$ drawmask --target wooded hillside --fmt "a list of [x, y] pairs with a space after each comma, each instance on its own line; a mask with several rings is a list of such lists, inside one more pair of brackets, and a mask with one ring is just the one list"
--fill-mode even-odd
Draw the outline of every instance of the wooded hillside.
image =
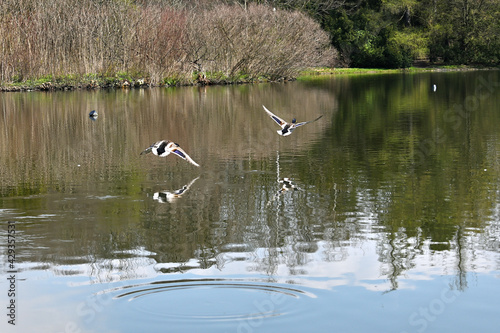
[[346, 66], [361, 67], [376, 67], [391, 68], [408, 67], [416, 60], [427, 60], [433, 63], [445, 64], [498, 65], [500, 61], [500, 1], [496, 0], [294, 0], [277, 0], [272, 2], [282, 8], [300, 8], [316, 19], [331, 36], [332, 45], [339, 50], [341, 60]]

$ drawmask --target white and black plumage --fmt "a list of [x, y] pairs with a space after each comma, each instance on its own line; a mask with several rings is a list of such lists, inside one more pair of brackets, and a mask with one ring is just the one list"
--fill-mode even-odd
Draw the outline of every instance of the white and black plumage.
[[98, 116], [98, 113], [94, 110], [92, 110], [89, 114], [89, 118], [93, 120], [96, 120]]
[[278, 194], [280, 194], [287, 191], [297, 191], [298, 189], [291, 179], [289, 178], [282, 178], [284, 179], [279, 181], [279, 182], [282, 186], [280, 190], [278, 190]]
[[194, 179], [189, 183], [190, 184], [185, 185], [181, 188], [172, 192], [168, 191], [155, 192], [153, 196], [153, 199], [161, 203], [165, 203], [167, 201], [171, 203], [172, 203], [177, 199], [181, 197], [188, 190], [199, 177], [198, 177]]
[[274, 114], [263, 105], [262, 105], [264, 109], [267, 113], [277, 124], [281, 126], [282, 129], [277, 131], [277, 133], [283, 136], [286, 136], [291, 134], [293, 130], [294, 130], [298, 127], [318, 120], [322, 117], [322, 115], [315, 119], [311, 121], [309, 121], [297, 123], [295, 118], [293, 118], [291, 123], [289, 123]]
[[286, 195], [283, 193], [289, 192], [293, 192], [301, 190], [301, 189], [296, 186], [292, 179], [288, 178], [282, 178], [284, 179], [278, 181], [281, 187], [272, 198], [272, 199], [268, 201], [267, 205], [269, 206], [273, 202], [279, 199], [281, 195]]
[[149, 147], [142, 152], [141, 151], [141, 155], [151, 153], [151, 152], [155, 155], [162, 157], [165, 157], [172, 153], [178, 156], [196, 166], [199, 167], [199, 164], [194, 161], [178, 144], [171, 141], [165, 140], [154, 143]]

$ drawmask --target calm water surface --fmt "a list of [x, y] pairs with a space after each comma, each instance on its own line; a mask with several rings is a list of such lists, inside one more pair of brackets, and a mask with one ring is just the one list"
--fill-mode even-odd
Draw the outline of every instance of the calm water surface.
[[[350, 76], [311, 79], [300, 82], [221, 87], [102, 91], [6, 93], [0, 95], [0, 235], [2, 332], [445, 332], [496, 332], [499, 326], [500, 254], [500, 76], [498, 71]], [[175, 140], [201, 167], [197, 168], [172, 155], [165, 158], [138, 154], [153, 142], [163, 139]], [[277, 126], [263, 111], [262, 104], [286, 119], [310, 120], [324, 114], [321, 120], [300, 128], [287, 138], [276, 135]], [[9, 255], [9, 235], [15, 235], [15, 262]], [[15, 326], [9, 324], [9, 304], [15, 303]], [[187, 186], [182, 196], [173, 199], [171, 193]], [[100, 115], [95, 121], [87, 116], [94, 108]], [[8, 295], [14, 281], [15, 296]]]

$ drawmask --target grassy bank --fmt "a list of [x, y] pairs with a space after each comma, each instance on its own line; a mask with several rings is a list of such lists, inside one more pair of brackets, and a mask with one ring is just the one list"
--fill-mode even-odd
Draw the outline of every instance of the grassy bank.
[[[97, 89], [117, 89], [183, 86], [240, 84], [277, 81], [263, 75], [255, 78], [250, 78], [244, 75], [232, 77], [228, 77], [221, 73], [206, 73], [202, 75], [195, 72], [189, 80], [185, 77], [175, 76], [165, 78], [160, 82], [156, 83], [152, 83], [147, 75], [139, 73], [126, 73], [122, 72], [109, 76], [97, 74], [53, 76], [47, 75], [36, 79], [0, 84], [0, 91], [44, 91], [67, 90], [84, 89], [88, 90]], [[389, 74], [400, 73], [438, 72], [451, 71], [464, 71], [490, 69], [492, 68], [465, 66], [462, 65], [458, 66], [436, 66], [414, 67], [403, 69], [351, 68], [334, 68], [322, 67], [310, 68], [300, 71], [296, 77], [291, 77], [286, 80], [306, 80], [312, 77], [324, 76], [347, 75]]]
[[148, 74], [120, 72], [113, 75], [94, 74], [76, 75], [63, 75], [59, 76], [47, 75], [38, 78], [4, 83], [0, 83], [0, 91], [8, 92], [19, 91], [47, 91], [84, 89], [88, 90], [99, 89], [114, 89], [119, 88], [123, 89], [134, 88], [166, 87], [179, 86], [210, 85], [237, 84], [272, 81], [264, 76], [256, 78], [250, 78], [244, 75], [231, 77], [228, 77], [222, 73], [208, 73], [200, 74], [195, 72], [190, 79], [183, 75], [172, 76], [164, 78], [158, 82], [152, 82]]
[[373, 68], [334, 68], [320, 67], [307, 69], [301, 72], [301, 76], [330, 75], [366, 74], [401, 73], [424, 72], [433, 72], [456, 71], [464, 71], [488, 69], [497, 68], [497, 67], [472, 66], [462, 65], [444, 65], [440, 66], [428, 65], [426, 66], [419, 66], [397, 69]]
[[434, 66], [428, 65], [430, 66], [419, 66], [400, 69], [391, 69], [369, 68], [329, 68], [323, 67], [313, 68], [309, 68], [301, 72], [297, 79], [300, 80], [307, 80], [308, 78], [321, 76], [344, 75], [384, 74], [405, 73], [435, 72], [458, 71], [488, 70], [489, 69], [500, 69], [497, 67], [471, 66], [461, 65], [452, 65]]

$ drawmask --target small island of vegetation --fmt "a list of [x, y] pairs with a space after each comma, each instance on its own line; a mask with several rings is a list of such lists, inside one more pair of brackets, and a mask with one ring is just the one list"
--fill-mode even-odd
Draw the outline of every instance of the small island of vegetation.
[[339, 73], [332, 68], [368, 68], [403, 69], [412, 66], [498, 66], [500, 59], [500, 3], [496, 0], [269, 0], [206, 0], [194, 1], [172, 0], [56, 0], [49, 1], [5, 0], [0, 3], [0, 89], [4, 91], [15, 90], [47, 90], [85, 88], [169, 86], [199, 84], [220, 84], [287, 80], [295, 78], [308, 68], [322, 68], [308, 73]]

